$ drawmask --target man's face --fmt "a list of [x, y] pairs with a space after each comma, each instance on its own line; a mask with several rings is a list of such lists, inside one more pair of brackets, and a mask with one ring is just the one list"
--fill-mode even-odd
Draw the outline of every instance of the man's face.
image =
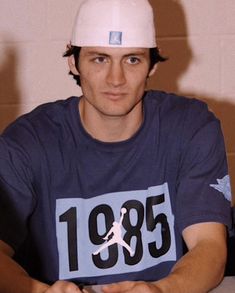
[[149, 53], [149, 49], [135, 48], [120, 48], [98, 47], [83, 47], [80, 52], [79, 61], [79, 71], [82, 90], [84, 97], [83, 101], [86, 110], [91, 110], [102, 115], [116, 117], [124, 116], [131, 112], [135, 108], [141, 108], [141, 101], [146, 85], [146, 79], [149, 74], [149, 66], [150, 62]]

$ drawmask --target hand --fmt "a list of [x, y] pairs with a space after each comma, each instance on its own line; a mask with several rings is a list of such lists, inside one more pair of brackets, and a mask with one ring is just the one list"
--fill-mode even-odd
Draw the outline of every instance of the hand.
[[125, 281], [127, 282], [123, 282], [107, 285], [106, 285], [102, 287], [102, 291], [105, 293], [150, 293], [163, 293], [161, 289], [157, 287], [157, 286], [156, 282], [155, 284], [150, 282], [143, 282]]
[[63, 281], [57, 281], [44, 292], [45, 293], [81, 293], [85, 291], [81, 291], [77, 285], [71, 282]]

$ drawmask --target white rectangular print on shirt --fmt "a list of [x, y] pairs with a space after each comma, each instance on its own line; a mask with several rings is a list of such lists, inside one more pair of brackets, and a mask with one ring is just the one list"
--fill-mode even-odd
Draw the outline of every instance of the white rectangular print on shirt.
[[165, 183], [161, 185], [150, 187], [145, 190], [138, 190], [109, 193], [86, 199], [82, 198], [67, 198], [57, 199], [56, 204], [56, 229], [59, 260], [59, 278], [64, 279], [93, 277], [105, 275], [110, 275], [141, 271], [166, 261], [176, 261], [176, 249], [174, 229], [174, 220], [169, 193], [168, 184]]

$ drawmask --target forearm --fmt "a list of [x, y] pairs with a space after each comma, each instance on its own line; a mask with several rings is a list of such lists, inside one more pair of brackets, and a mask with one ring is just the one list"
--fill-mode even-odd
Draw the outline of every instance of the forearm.
[[0, 293], [73, 293], [77, 293], [82, 292], [77, 285], [71, 282], [63, 281], [57, 281], [50, 286], [44, 283], [38, 281], [30, 277], [24, 269], [15, 262], [12, 258], [14, 252], [12, 248], [2, 241], [0, 239], [0, 277], [1, 275], [0, 282]]
[[217, 286], [223, 277], [225, 265], [226, 257], [226, 249], [225, 249], [219, 245], [216, 245], [212, 240], [210, 244], [209, 240], [202, 242], [196, 247], [190, 251], [180, 260], [177, 263], [169, 276], [155, 283], [163, 293], [189, 293], [205, 293]]
[[0, 277], [1, 275], [0, 282], [0, 293], [42, 293], [46, 291], [46, 290], [49, 286], [45, 284], [31, 278], [29, 276], [18, 264], [7, 255], [3, 254], [5, 253], [0, 252]]

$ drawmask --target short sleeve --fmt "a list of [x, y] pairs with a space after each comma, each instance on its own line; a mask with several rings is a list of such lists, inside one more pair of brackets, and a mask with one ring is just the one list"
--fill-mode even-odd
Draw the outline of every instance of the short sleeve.
[[176, 217], [177, 225], [181, 231], [188, 226], [194, 224], [202, 222], [219, 222], [231, 227], [231, 192], [230, 181], [228, 172], [225, 145], [220, 123], [216, 117], [209, 111], [204, 103], [194, 101], [189, 108], [185, 122], [182, 143], [182, 152], [180, 168], [177, 187], [177, 196]]
[[35, 203], [35, 199], [32, 182], [32, 174], [30, 166], [30, 159], [24, 146], [24, 142], [30, 143], [27, 136], [24, 135], [26, 132], [24, 128], [18, 127], [13, 127], [8, 132], [0, 137], [0, 239], [9, 244], [15, 251], [19, 245], [23, 242], [27, 235], [28, 223], [29, 218], [32, 213]]

